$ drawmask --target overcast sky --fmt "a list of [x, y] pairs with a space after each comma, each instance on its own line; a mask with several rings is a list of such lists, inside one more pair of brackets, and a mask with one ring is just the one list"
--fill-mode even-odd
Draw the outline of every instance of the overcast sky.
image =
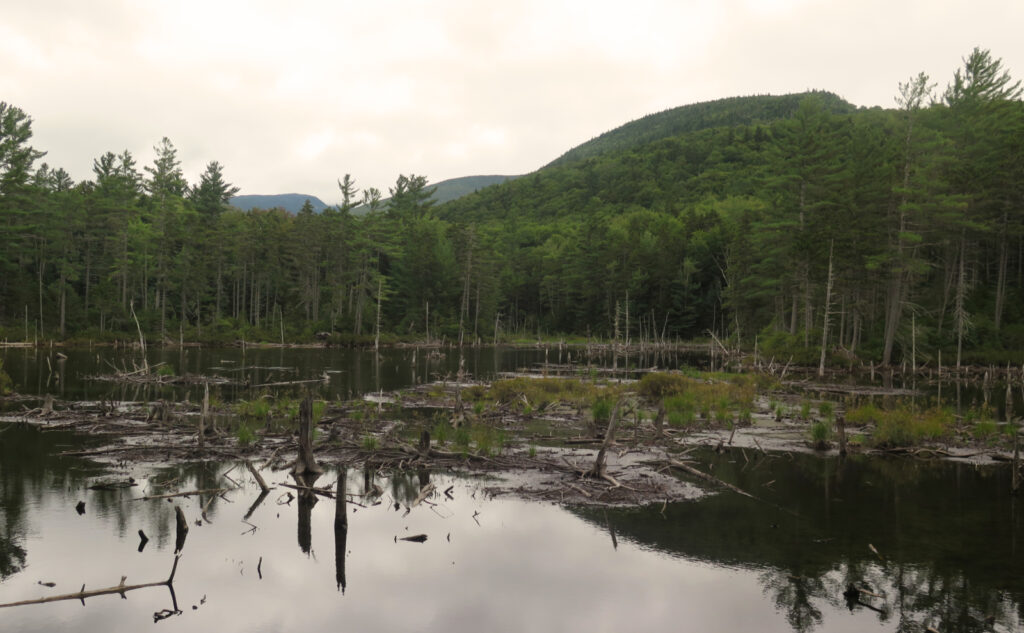
[[990, 49], [1017, 78], [1024, 78], [1024, 0], [657, 0], [605, 1], [511, 0], [505, 2], [382, 0], [343, 1], [101, 0], [0, 0], [0, 98], [32, 116], [35, 148], [49, 152], [44, 161], [67, 169], [75, 180], [91, 179], [92, 160], [107, 151], [132, 151], [141, 166], [153, 161], [153, 147], [165, 136], [174, 143], [187, 178], [194, 183], [209, 160], [222, 163], [227, 179], [248, 194], [302, 192], [336, 203], [338, 177], [351, 172], [358, 186], [387, 190], [399, 174], [422, 174], [432, 182], [473, 174], [518, 174], [533, 171], [579, 143], [645, 114], [685, 104], [738, 95], [829, 89], [857, 105], [891, 107], [898, 83], [923, 70], [943, 88], [974, 46]]

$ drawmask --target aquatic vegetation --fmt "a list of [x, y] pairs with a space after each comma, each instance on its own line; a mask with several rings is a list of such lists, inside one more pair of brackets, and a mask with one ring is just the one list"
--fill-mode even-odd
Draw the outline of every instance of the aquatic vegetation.
[[929, 440], [939, 440], [948, 437], [954, 428], [956, 420], [952, 411], [948, 408], [936, 407], [921, 410], [908, 406], [903, 406], [887, 410], [878, 408], [871, 403], [851, 410], [847, 414], [847, 421], [857, 425], [874, 424], [875, 429], [870, 442], [876, 446], [906, 446]]
[[834, 412], [834, 408], [833, 403], [826, 401], [818, 404], [818, 413], [823, 419], [830, 420], [833, 418]]
[[448, 434], [452, 426], [446, 420], [438, 420], [435, 424], [431, 432], [431, 437], [438, 445], [443, 446], [448, 442]]
[[802, 401], [801, 400], [799, 417], [803, 420], [809, 420], [811, 416], [810, 417], [811, 407], [811, 402], [806, 399]]
[[615, 384], [606, 386], [573, 378], [516, 378], [494, 382], [489, 391], [490, 398], [506, 404], [518, 401], [524, 406], [530, 406], [538, 410], [553, 402], [559, 401], [573, 404], [581, 408], [591, 406], [598, 399], [603, 397], [614, 400], [624, 388]]
[[809, 429], [810, 438], [815, 447], [821, 449], [827, 448], [828, 444], [832, 437], [832, 429], [831, 424], [825, 421], [820, 420], [813, 423]]
[[235, 433], [239, 446], [245, 447], [249, 446], [255, 442], [256, 438], [255, 432], [253, 430], [246, 422], [241, 422], [236, 429]]
[[376, 451], [378, 447], [378, 438], [372, 434], [366, 433], [363, 437], [361, 441], [361, 446], [363, 450], [371, 452]]
[[601, 397], [594, 401], [592, 408], [592, 418], [595, 423], [604, 423], [609, 421], [612, 411], [614, 405], [611, 399], [607, 397]]
[[991, 443], [995, 441], [999, 434], [999, 426], [994, 420], [983, 420], [975, 423], [971, 429], [971, 434], [977, 441], [985, 443]]

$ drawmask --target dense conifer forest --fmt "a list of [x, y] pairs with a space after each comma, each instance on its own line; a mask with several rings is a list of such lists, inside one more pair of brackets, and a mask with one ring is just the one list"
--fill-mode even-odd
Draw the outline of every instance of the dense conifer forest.
[[159, 142], [153, 164], [140, 166], [128, 151], [108, 151], [94, 159], [92, 179], [76, 183], [32, 144], [31, 114], [0, 102], [0, 334], [7, 340], [105, 340], [134, 336], [136, 318], [149, 340], [312, 340], [318, 332], [331, 332], [336, 342], [371, 342], [379, 327], [383, 340], [501, 341], [514, 337], [556, 336], [664, 340], [716, 337], [797, 362], [817, 363], [822, 348], [833, 360], [858, 358], [884, 363], [933, 361], [941, 349], [944, 363], [1024, 361], [1024, 107], [1019, 84], [989, 51], [975, 49], [943, 87], [922, 74], [894, 87], [894, 108], [858, 108], [829, 93], [731, 98], [657, 113], [600, 136], [535, 172], [440, 205], [434, 202], [425, 176], [400, 175], [384, 204], [379, 190], [360, 191], [355, 177], [339, 177], [341, 203], [315, 214], [310, 206], [294, 215], [279, 209], [239, 211], [226, 203], [238, 190], [228, 182], [229, 169], [212, 160], [196, 182], [188, 183], [170, 139]]

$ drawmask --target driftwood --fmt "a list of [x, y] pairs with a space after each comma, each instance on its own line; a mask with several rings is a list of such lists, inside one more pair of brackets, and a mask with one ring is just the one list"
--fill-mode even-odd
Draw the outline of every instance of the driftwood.
[[203, 494], [220, 494], [228, 491], [228, 488], [219, 488], [217, 489], [193, 490], [191, 491], [158, 495], [140, 497], [135, 499], [137, 501], [142, 501], [164, 499], [179, 497], [185, 497]]
[[265, 493], [269, 491], [270, 489], [266, 482], [259, 472], [252, 464], [250, 461], [246, 460], [245, 463], [246, 467], [253, 476], [257, 483], [260, 487], [262, 492]]
[[279, 485], [302, 492], [322, 496], [333, 499], [335, 493], [328, 488], [316, 488], [311, 486], [297, 485], [281, 482]]
[[722, 486], [732, 491], [752, 499], [758, 498], [745, 491], [735, 486], [686, 464], [675, 460], [669, 460], [669, 466], [683, 471], [707, 482]]

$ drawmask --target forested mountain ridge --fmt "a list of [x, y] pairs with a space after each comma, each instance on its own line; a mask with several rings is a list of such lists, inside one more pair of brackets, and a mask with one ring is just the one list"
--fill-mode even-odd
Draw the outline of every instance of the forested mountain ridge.
[[849, 114], [855, 111], [856, 107], [832, 93], [821, 91], [776, 96], [768, 95], [733, 97], [681, 106], [644, 116], [600, 135], [570, 150], [552, 162], [548, 166], [562, 165], [604, 153], [640, 146], [662, 139], [711, 128], [771, 123], [776, 120], [788, 118], [794, 114], [804, 98], [815, 94], [821, 100], [823, 107], [834, 114]]
[[[943, 91], [921, 74], [896, 87], [896, 109], [844, 109], [827, 93], [803, 94], [789, 117], [716, 125], [614, 146], [439, 205], [425, 176], [399, 175], [386, 203], [375, 188], [360, 192], [350, 175], [338, 180], [342, 202], [315, 215], [310, 207], [294, 215], [276, 209], [244, 213], [226, 205], [236, 192], [213, 161], [193, 186], [184, 180], [173, 144], [164, 138], [153, 164], [140, 170], [129, 153], [106, 153], [94, 162], [94, 180], [74, 184], [63, 170], [38, 163], [42, 154], [31, 147], [31, 118], [11, 105], [0, 106], [0, 165], [0, 320], [5, 338], [122, 336], [134, 330], [133, 310], [150, 338], [179, 334], [200, 340], [306, 338], [326, 329], [362, 341], [380, 325], [382, 334], [468, 340], [563, 334], [626, 340], [705, 336], [708, 331], [781, 360], [862, 359], [886, 363], [983, 360], [1021, 362], [1024, 349], [1024, 115], [1020, 86], [988, 51], [974, 50]], [[728, 120], [739, 101], [724, 100], [725, 114], [706, 111], [702, 121]], [[365, 202], [366, 215], [352, 212]]]
[[296, 193], [286, 194], [251, 194], [234, 196], [227, 202], [231, 205], [244, 211], [255, 209], [267, 209], [280, 208], [293, 213], [298, 213], [308, 199], [315, 213], [322, 212], [328, 205], [315, 196]]
[[[477, 175], [452, 178], [428, 185], [428, 189], [432, 192], [430, 198], [436, 204], [441, 204], [452, 201], [490, 186], [503, 183], [517, 178], [520, 176], [498, 175]], [[367, 213], [370, 209], [369, 204], [360, 204], [352, 209], [352, 214], [359, 215]], [[388, 205], [391, 198], [383, 198], [378, 201], [379, 205], [384, 206]]]

